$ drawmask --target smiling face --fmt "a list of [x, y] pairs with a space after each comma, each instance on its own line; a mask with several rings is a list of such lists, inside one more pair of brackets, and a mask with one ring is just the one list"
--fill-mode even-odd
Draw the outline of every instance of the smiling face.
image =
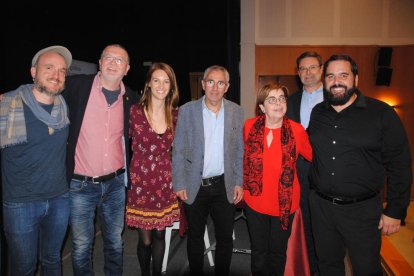
[[304, 87], [306, 91], [310, 91], [311, 92], [316, 89], [319, 88], [322, 83], [321, 78], [323, 70], [323, 65], [319, 64], [319, 62], [317, 58], [313, 57], [306, 57], [301, 60], [299, 64], [298, 70], [298, 74]]
[[128, 53], [123, 48], [115, 46], [107, 46], [104, 50], [99, 61], [100, 70], [101, 72], [101, 76], [104, 81], [111, 82], [120, 83], [123, 77], [126, 75], [130, 68], [129, 61]]
[[272, 121], [277, 121], [282, 120], [284, 116], [286, 113], [287, 108], [285, 92], [281, 89], [272, 89], [262, 104], [259, 105], [262, 112], [266, 115], [266, 119], [268, 119]]
[[351, 65], [348, 61], [340, 60], [330, 62], [326, 69], [325, 76], [325, 92], [328, 101], [331, 105], [336, 106], [340, 106], [346, 104], [351, 99], [353, 95], [357, 90], [358, 80], [358, 76], [353, 74], [351, 69]]
[[149, 88], [150, 86], [151, 91], [152, 101], [157, 100], [164, 101], [170, 91], [171, 85], [171, 81], [168, 76], [166, 72], [160, 69], [153, 71], [153, 73], [151, 79], [148, 85]]
[[227, 91], [229, 87], [229, 84], [224, 71], [218, 70], [211, 70], [206, 76], [202, 82], [202, 86], [205, 93], [205, 98], [206, 104], [213, 105], [215, 106], [221, 102], [224, 95]]
[[46, 52], [40, 56], [37, 63], [35, 67], [31, 67], [31, 74], [34, 81], [34, 89], [39, 92], [48, 96], [55, 96], [61, 93], [64, 88], [66, 74], [67, 72], [67, 66], [64, 58], [59, 54], [55, 52]]

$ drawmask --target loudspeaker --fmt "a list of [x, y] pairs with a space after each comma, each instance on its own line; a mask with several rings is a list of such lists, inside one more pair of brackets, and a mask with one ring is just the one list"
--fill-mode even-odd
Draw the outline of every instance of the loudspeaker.
[[378, 66], [390, 66], [392, 55], [393, 48], [391, 47], [381, 47], [379, 52], [378, 61]]
[[376, 80], [376, 85], [381, 85], [390, 86], [390, 85], [392, 74], [393, 69], [391, 68], [378, 68]]

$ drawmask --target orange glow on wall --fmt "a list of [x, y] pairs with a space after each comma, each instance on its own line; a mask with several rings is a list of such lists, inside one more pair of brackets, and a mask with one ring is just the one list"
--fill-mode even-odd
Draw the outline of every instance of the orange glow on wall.
[[391, 90], [387, 90], [385, 91], [381, 91], [376, 98], [388, 104], [396, 109], [402, 108], [401, 107], [401, 100], [399, 99], [397, 91]]
[[387, 103], [389, 105], [393, 107], [398, 107], [398, 99], [395, 97], [389, 96], [385, 96], [387, 97], [379, 97], [378, 99], [382, 101]]

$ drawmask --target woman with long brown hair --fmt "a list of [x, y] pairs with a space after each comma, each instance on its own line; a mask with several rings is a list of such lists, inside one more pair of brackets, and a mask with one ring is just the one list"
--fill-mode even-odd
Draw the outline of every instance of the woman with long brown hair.
[[154, 63], [149, 69], [140, 103], [131, 107], [130, 115], [130, 136], [132, 140], [132, 148], [133, 154], [130, 169], [132, 185], [127, 195], [126, 222], [129, 227], [138, 228], [139, 240], [137, 250], [138, 259], [141, 267], [142, 275], [150, 275], [152, 258], [152, 275], [161, 275], [161, 271], [165, 245], [165, 228], [179, 220], [180, 212], [177, 198], [172, 188], [171, 167], [171, 152], [175, 126], [178, 114], [178, 103], [179, 93], [175, 74], [172, 68], [164, 63]]

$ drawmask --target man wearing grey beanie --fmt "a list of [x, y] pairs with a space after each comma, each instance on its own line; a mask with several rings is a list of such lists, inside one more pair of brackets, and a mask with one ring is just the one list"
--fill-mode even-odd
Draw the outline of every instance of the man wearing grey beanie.
[[69, 121], [66, 102], [60, 94], [64, 88], [66, 75], [72, 60], [72, 56], [68, 49], [62, 46], [52, 46], [41, 50], [34, 55], [30, 72], [34, 83], [22, 85], [15, 90], [2, 95], [0, 103], [0, 134], [1, 164], [3, 203], [3, 222], [10, 260], [10, 275], [33, 275], [39, 265], [41, 275], [61, 275], [61, 250], [68, 224], [69, 214], [69, 196], [66, 178], [65, 160]]

